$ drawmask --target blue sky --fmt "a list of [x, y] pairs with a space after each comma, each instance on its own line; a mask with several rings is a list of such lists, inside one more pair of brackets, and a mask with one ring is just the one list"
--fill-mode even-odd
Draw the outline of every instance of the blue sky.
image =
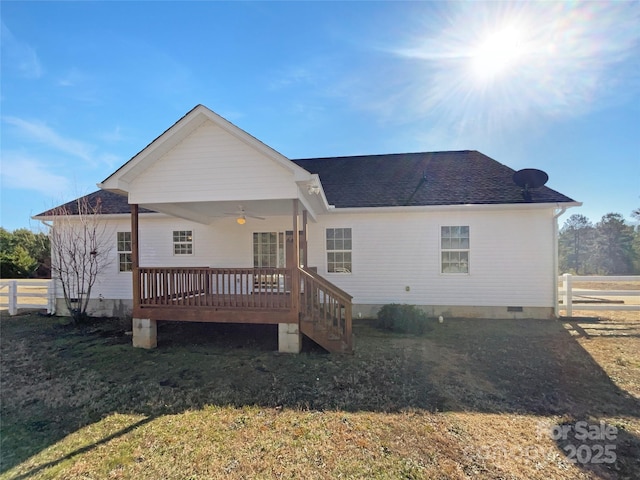
[[88, 192], [194, 106], [202, 103], [289, 158], [447, 150], [478, 150], [515, 169], [539, 168], [550, 174], [549, 186], [585, 204], [564, 214], [582, 213], [595, 222], [608, 212], [622, 213], [626, 219], [640, 203], [640, 2], [546, 2], [542, 3], [424, 2], [23, 2], [1, 1], [1, 225], [7, 229], [38, 226], [29, 216]]

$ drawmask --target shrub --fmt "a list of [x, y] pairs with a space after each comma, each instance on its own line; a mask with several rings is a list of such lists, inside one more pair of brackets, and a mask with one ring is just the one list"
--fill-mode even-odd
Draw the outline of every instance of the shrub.
[[387, 304], [380, 309], [377, 315], [376, 327], [385, 330], [401, 333], [409, 333], [419, 335], [431, 330], [433, 327], [425, 312], [415, 305], [401, 304]]

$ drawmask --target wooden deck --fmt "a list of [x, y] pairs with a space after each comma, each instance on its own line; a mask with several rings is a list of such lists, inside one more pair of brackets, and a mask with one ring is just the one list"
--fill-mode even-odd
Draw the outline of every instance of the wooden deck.
[[299, 323], [301, 332], [328, 350], [339, 352], [351, 352], [353, 347], [351, 336], [351, 297], [346, 293], [311, 270], [299, 268], [295, 271], [283, 268], [205, 268], [144, 267], [136, 269], [138, 294], [134, 299], [133, 317], [155, 320], [206, 322], [271, 324], [286, 323]]

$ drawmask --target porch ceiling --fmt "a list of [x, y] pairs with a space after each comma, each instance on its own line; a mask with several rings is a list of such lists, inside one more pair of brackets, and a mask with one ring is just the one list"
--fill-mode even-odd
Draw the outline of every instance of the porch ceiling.
[[[204, 224], [211, 224], [218, 220], [237, 217], [242, 208], [248, 216], [255, 215], [266, 218], [274, 216], [292, 216], [292, 199], [270, 199], [268, 200], [225, 201], [191, 202], [161, 203], [143, 204], [142, 207], [170, 215]], [[314, 221], [313, 211], [309, 219]], [[303, 207], [306, 202], [302, 201], [302, 209], [309, 209]]]

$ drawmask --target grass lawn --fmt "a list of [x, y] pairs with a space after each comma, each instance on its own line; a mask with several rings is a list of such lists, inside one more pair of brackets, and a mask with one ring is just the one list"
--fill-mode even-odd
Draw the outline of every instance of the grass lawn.
[[[377, 331], [364, 322], [355, 325], [356, 353], [351, 356], [328, 355], [309, 342], [300, 355], [277, 355], [277, 332], [270, 326], [160, 323], [158, 348], [150, 351], [133, 349], [121, 323], [105, 320], [80, 328], [66, 324], [66, 320], [28, 315], [1, 318], [1, 451], [0, 479], [53, 478], [67, 479], [126, 478], [172, 479], [241, 478], [399, 478], [640, 479], [640, 321], [636, 312], [621, 312], [601, 320], [569, 319], [558, 321], [512, 320], [448, 320], [420, 338]], [[566, 438], [553, 438], [563, 425], [575, 427], [577, 422], [617, 429], [613, 439], [577, 439], [571, 430]], [[613, 445], [614, 463], [585, 462], [603, 451], [605, 444]]]

